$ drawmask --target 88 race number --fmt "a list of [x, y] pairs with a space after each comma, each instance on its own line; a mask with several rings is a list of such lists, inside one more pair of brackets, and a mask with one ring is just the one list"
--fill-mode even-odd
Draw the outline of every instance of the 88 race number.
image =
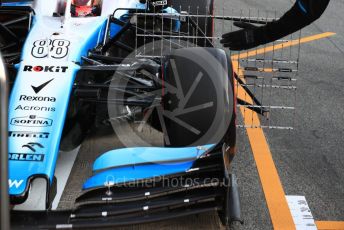
[[48, 56], [48, 54], [53, 58], [57, 59], [61, 59], [67, 56], [69, 49], [70, 42], [66, 40], [60, 39], [52, 40], [48, 39], [50, 40], [39, 40], [34, 42], [33, 45], [32, 51], [31, 53], [33, 57], [38, 58], [44, 58]]

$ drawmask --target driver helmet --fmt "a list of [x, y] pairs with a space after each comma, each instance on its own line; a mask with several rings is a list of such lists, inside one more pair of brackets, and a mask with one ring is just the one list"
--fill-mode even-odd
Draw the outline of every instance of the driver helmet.
[[76, 6], [92, 6], [93, 4], [93, 0], [72, 0], [72, 4]]
[[71, 13], [73, 17], [82, 17], [95, 16], [99, 16], [101, 12], [100, 7], [100, 0], [72, 0]]

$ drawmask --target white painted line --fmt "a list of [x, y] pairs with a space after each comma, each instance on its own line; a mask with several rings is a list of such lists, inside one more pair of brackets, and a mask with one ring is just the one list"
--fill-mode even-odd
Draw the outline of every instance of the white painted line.
[[62, 194], [66, 185], [73, 166], [80, 148], [80, 146], [77, 148], [69, 152], [60, 152], [59, 155], [57, 162], [55, 171], [55, 175], [57, 180], [57, 192], [52, 204], [52, 210], [58, 209], [57, 208], [59, 203], [62, 196]]
[[313, 217], [305, 197], [303, 196], [286, 196], [287, 202], [289, 207], [295, 224], [296, 230], [317, 230], [317, 228]]

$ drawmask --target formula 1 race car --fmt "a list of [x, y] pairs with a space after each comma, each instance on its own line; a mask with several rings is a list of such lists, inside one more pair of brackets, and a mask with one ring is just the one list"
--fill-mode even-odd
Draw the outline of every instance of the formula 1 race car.
[[[213, 0], [113, 0], [91, 1], [84, 5], [79, 5], [73, 0], [43, 0], [19, 1], [7, 0], [0, 3], [0, 49], [9, 74], [11, 90], [9, 102], [9, 188], [11, 207], [11, 220], [13, 228], [60, 229], [120, 226], [161, 220], [217, 210], [224, 226], [229, 226], [232, 221], [241, 221], [239, 199], [235, 176], [229, 173], [229, 167], [235, 153], [236, 129], [236, 98], [234, 92], [234, 77], [230, 58], [224, 50], [213, 47]], [[90, 129], [98, 122], [110, 121], [118, 136], [119, 121], [131, 122], [138, 119], [163, 134], [163, 147], [130, 147], [112, 150], [102, 154], [93, 162], [93, 176], [84, 182], [81, 195], [77, 198], [72, 210], [52, 210], [51, 206], [56, 193], [57, 179], [55, 171], [60, 150], [73, 150], [82, 143]], [[34, 180], [46, 179], [44, 210], [17, 210], [13, 207], [24, 204], [32, 195]]]

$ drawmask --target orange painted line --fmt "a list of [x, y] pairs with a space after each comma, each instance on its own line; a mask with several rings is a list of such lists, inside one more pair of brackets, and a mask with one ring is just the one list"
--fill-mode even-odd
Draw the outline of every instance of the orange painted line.
[[319, 230], [344, 230], [344, 221], [317, 221], [315, 222], [318, 229]]
[[[268, 143], [262, 128], [246, 128], [247, 133], [258, 172], [261, 182], [272, 223], [274, 229], [283, 230], [295, 229], [295, 225], [286, 199], [284, 190], [275, 165], [272, 156]], [[335, 33], [329, 32], [306, 37], [299, 39], [281, 43], [273, 46], [266, 47], [237, 55], [233, 55], [232, 58], [233, 68], [238, 76], [244, 76], [243, 71], [239, 63], [238, 58], [245, 58], [288, 47], [298, 45], [320, 39], [335, 35]], [[258, 115], [253, 111], [244, 107], [240, 107], [240, 110], [243, 116], [245, 126], [260, 127], [260, 121]], [[344, 230], [344, 222], [328, 222], [316, 222], [318, 229], [331, 229], [335, 230], [340, 229]], [[253, 102], [252, 98], [247, 93], [243, 87], [236, 83], [236, 87], [237, 97], [249, 103]], [[269, 68], [263, 71], [269, 71]]]
[[305, 43], [321, 39], [335, 35], [337, 33], [329, 32], [319, 34], [305, 37], [304, 37], [300, 39], [297, 39], [270, 46], [247, 52], [238, 54], [236, 55], [232, 55], [232, 59], [238, 59], [246, 58], [273, 51], [285, 48], [292, 46], [294, 46]]
[[260, 72], [273, 72], [273, 69], [271, 68], [265, 68]]
[[[262, 129], [260, 128], [246, 128], [247, 133], [248, 137], [256, 164], [259, 175], [264, 193], [267, 205], [269, 210], [272, 223], [274, 229], [279, 229], [289, 230], [295, 229], [295, 225], [287, 202], [285, 197], [285, 193], [282, 185], [267, 142], [266, 138]], [[241, 107], [241, 112], [245, 118], [244, 124], [246, 125], [260, 126], [260, 122], [257, 114], [251, 110]]]
[[[272, 223], [274, 229], [292, 230], [296, 228], [288, 205], [286, 200], [284, 191], [267, 142], [263, 130], [260, 128], [246, 128], [247, 133], [259, 175], [269, 211]], [[254, 112], [252, 110], [241, 107], [240, 109], [243, 116], [245, 125], [254, 126], [260, 126], [260, 121], [258, 115]], [[247, 94], [243, 88], [237, 85], [237, 89], [238, 97], [252, 104], [252, 98]], [[238, 61], [233, 60], [233, 68], [239, 76], [243, 74], [240, 70]]]

